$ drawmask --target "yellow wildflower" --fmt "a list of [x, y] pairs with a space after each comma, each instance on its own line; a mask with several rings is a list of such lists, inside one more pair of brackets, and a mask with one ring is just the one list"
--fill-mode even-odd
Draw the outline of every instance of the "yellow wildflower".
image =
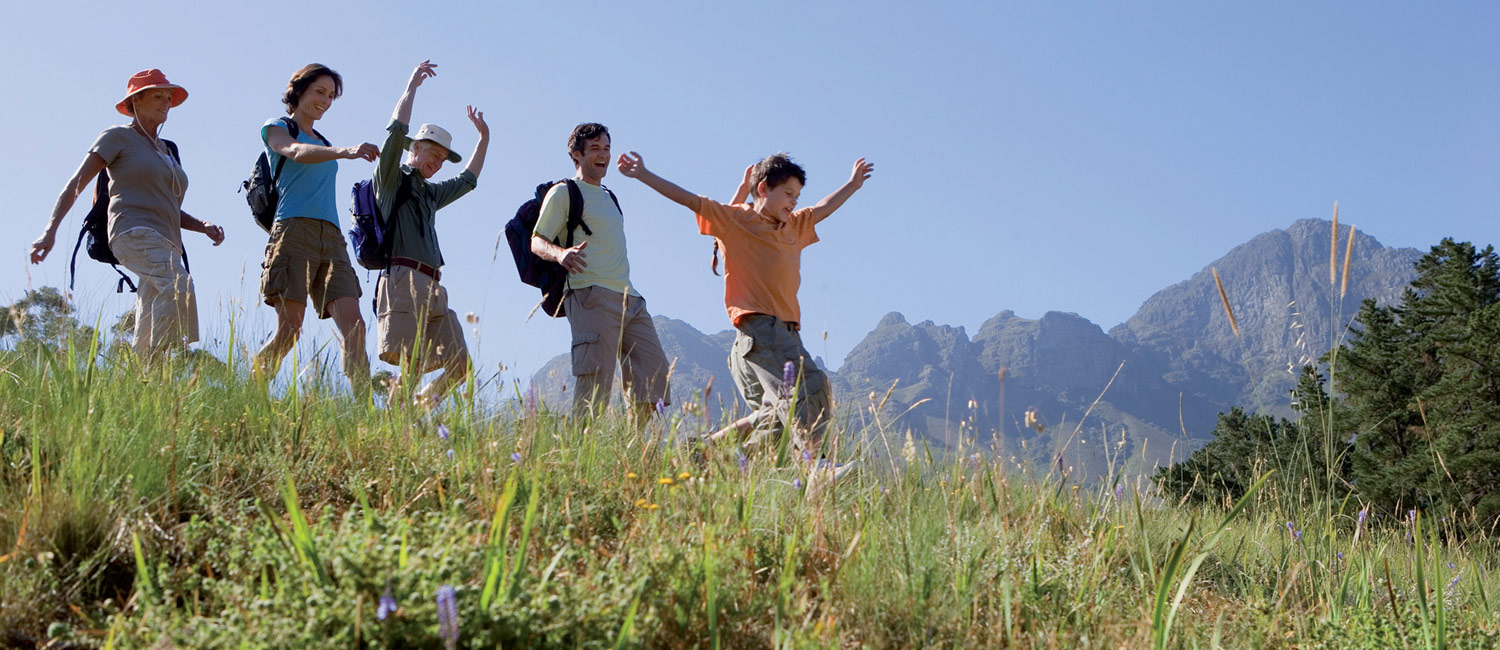
[[672, 485], [675, 481], [670, 477], [663, 477], [658, 480], [658, 483], [662, 485]]
[[626, 477], [628, 479], [638, 479], [639, 477], [636, 473], [632, 472], [627, 472]]

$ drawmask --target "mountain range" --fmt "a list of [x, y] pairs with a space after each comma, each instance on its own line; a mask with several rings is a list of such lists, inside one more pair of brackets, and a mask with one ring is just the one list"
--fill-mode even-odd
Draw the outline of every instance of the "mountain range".
[[[1332, 223], [1309, 218], [1255, 237], [1213, 261], [1191, 277], [1154, 293], [1131, 318], [1107, 331], [1075, 313], [1050, 311], [1032, 320], [1003, 309], [970, 337], [964, 328], [925, 321], [914, 324], [895, 311], [882, 318], [831, 375], [845, 436], [857, 436], [874, 454], [902, 448], [908, 437], [935, 453], [989, 452], [1041, 467], [1054, 465], [1076, 477], [1097, 477], [1109, 471], [1139, 473], [1184, 457], [1209, 440], [1218, 414], [1233, 406], [1280, 415], [1290, 414], [1290, 391], [1301, 366], [1315, 361], [1344, 335], [1362, 300], [1394, 301], [1415, 276], [1414, 264], [1423, 253], [1413, 248], [1387, 248], [1368, 234], [1339, 229], [1339, 256], [1330, 266]], [[711, 422], [743, 409], [725, 365], [734, 331], [702, 334], [682, 321], [656, 316], [657, 329], [667, 356], [674, 359], [674, 401], [706, 401]], [[532, 386], [550, 404], [566, 399], [569, 359], [561, 354], [533, 375]], [[1234, 310], [1232, 324], [1223, 300]]]

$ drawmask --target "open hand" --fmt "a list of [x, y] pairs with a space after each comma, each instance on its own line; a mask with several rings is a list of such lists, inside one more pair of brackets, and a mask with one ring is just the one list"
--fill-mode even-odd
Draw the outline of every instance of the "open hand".
[[50, 231], [33, 242], [30, 251], [30, 259], [32, 264], [38, 264], [45, 259], [55, 244], [55, 234]]
[[583, 251], [589, 242], [585, 241], [571, 248], [564, 249], [559, 262], [570, 274], [574, 274], [582, 272], [588, 265], [586, 261], [586, 255]]
[[475, 109], [472, 105], [466, 106], [468, 117], [478, 132], [481, 138], [487, 138], [489, 135], [489, 128], [484, 119], [483, 112]]
[[617, 166], [621, 174], [630, 178], [639, 178], [642, 173], [647, 172], [642, 156], [632, 150], [625, 154], [621, 154], [618, 160]]
[[430, 60], [425, 60], [414, 69], [407, 88], [414, 89], [420, 86], [425, 79], [436, 75], [436, 65], [430, 63]]
[[862, 187], [864, 181], [872, 175], [874, 167], [873, 163], [867, 163], [865, 158], [861, 158], [855, 162], [850, 181], [853, 187], [857, 188]]
[[345, 147], [345, 158], [352, 159], [363, 159], [367, 161], [374, 161], [379, 155], [379, 149], [376, 145], [369, 143], [364, 143], [356, 147]]

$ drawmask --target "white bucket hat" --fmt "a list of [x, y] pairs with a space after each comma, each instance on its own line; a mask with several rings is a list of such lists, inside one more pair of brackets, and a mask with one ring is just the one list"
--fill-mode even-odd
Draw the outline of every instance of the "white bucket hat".
[[415, 135], [405, 139], [405, 148], [410, 151], [414, 142], [424, 140], [430, 141], [442, 146], [447, 152], [447, 161], [454, 163], [461, 163], [462, 157], [453, 150], [451, 133], [442, 128], [431, 123], [422, 124]]

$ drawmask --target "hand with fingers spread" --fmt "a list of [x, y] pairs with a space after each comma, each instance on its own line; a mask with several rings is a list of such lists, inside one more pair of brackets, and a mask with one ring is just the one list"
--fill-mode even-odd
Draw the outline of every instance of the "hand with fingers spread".
[[468, 117], [478, 132], [481, 138], [488, 138], [489, 134], [489, 128], [484, 119], [483, 112], [476, 109], [471, 105], [466, 107]]
[[557, 261], [561, 265], [570, 273], [574, 274], [582, 272], [588, 265], [586, 261], [587, 254], [583, 252], [589, 242], [585, 241], [573, 247], [561, 250], [561, 255]]
[[851, 173], [850, 184], [856, 189], [862, 187], [864, 181], [872, 175], [874, 168], [873, 163], [868, 163], [865, 158], [861, 158], [855, 162], [852, 174]]
[[630, 152], [620, 155], [617, 166], [621, 174], [630, 178], [640, 178], [642, 174], [647, 172], [642, 156], [632, 150]]
[[428, 78], [436, 75], [436, 64], [432, 64], [429, 60], [425, 60], [414, 69], [408, 85], [408, 89], [414, 89], [418, 87]]

